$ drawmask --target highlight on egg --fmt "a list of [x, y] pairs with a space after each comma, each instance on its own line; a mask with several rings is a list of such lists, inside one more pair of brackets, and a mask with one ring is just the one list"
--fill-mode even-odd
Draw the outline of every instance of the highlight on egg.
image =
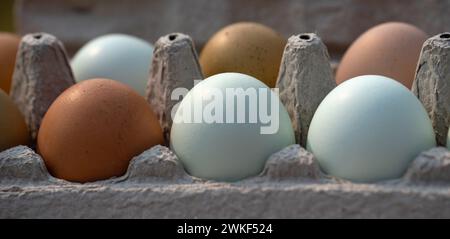
[[320, 104], [314, 115], [309, 129], [307, 141], [307, 149], [314, 154], [323, 170], [330, 175], [358, 182], [373, 182], [401, 177], [409, 165], [421, 152], [436, 146], [435, 136], [431, 122], [426, 111], [420, 102], [411, 91], [396, 81], [387, 77], [372, 75], [367, 75], [354, 78], [344, 82], [331, 91]]
[[76, 82], [94, 78], [106, 78], [116, 80], [126, 84], [136, 90], [140, 95], [145, 96], [146, 85], [148, 80], [153, 53], [153, 46], [146, 41], [136, 37], [124, 34], [108, 34], [94, 39], [85, 44], [73, 57], [71, 64]]
[[283, 52], [286, 44], [286, 39], [274, 30], [261, 24], [252, 22], [240, 22], [226, 26], [213, 35], [208, 41], [202, 50], [200, 55], [199, 60], [204, 76], [207, 77], [220, 73], [231, 72], [236, 72], [246, 74], [254, 77], [260, 80], [270, 87], [274, 87], [276, 82]]
[[76, 182], [87, 182], [101, 180], [123, 175], [126, 171], [130, 160], [150, 147], [163, 143], [162, 129], [150, 105], [136, 92], [120, 82], [108, 79], [91, 79], [76, 84], [65, 91], [53, 102], [44, 117], [38, 134], [37, 143], [38, 153], [42, 156], [49, 171], [54, 177]]
[[11, 33], [0, 32], [0, 88], [7, 93], [9, 93], [13, 74], [15, 65], [16, 56], [20, 42], [20, 36]]
[[278, 95], [256, 78], [241, 73], [222, 73], [210, 77], [200, 82], [183, 98], [175, 113], [170, 138], [171, 148], [185, 167], [186, 171], [192, 175], [201, 178], [222, 181], [235, 181], [257, 175], [263, 170], [266, 161], [270, 155], [290, 145], [295, 143], [294, 134], [289, 115], [280, 101]]
[[351, 78], [363, 75], [382, 75], [396, 80], [408, 88], [411, 88], [414, 79], [416, 67], [418, 62], [422, 46], [427, 38], [427, 34], [422, 30], [417, 27], [410, 24], [398, 22], [388, 22], [376, 26], [368, 30], [355, 40], [345, 53], [338, 67], [336, 74], [336, 83], [339, 84]]
[[30, 136], [23, 116], [12, 100], [9, 97], [1, 88], [0, 91], [0, 151], [1, 151], [20, 145], [27, 145], [30, 140]]

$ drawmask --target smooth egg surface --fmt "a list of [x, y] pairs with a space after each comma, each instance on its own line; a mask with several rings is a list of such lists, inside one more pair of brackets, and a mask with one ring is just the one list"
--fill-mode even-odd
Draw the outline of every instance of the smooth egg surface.
[[122, 175], [126, 172], [129, 162], [132, 158], [153, 146], [163, 143], [162, 130], [157, 119], [150, 106], [143, 97], [127, 86], [117, 81], [106, 79], [91, 79], [74, 85], [62, 93], [53, 103], [44, 117], [38, 135], [37, 143], [38, 151], [42, 156], [49, 171], [55, 177], [77, 182], [86, 182], [100, 180]]
[[20, 42], [20, 36], [11, 33], [0, 32], [0, 88], [7, 93], [9, 93], [13, 74], [15, 65], [16, 56]]
[[95, 78], [106, 78], [116, 80], [126, 84], [131, 87], [144, 97], [149, 74], [153, 51], [153, 46], [149, 43], [139, 38], [133, 36], [122, 34], [109, 34], [94, 39], [85, 44], [74, 56], [71, 63], [75, 79], [79, 82], [85, 80]]
[[[210, 77], [197, 84], [183, 99], [176, 112], [171, 132], [171, 147], [183, 164], [188, 173], [196, 177], [221, 181], [234, 181], [257, 175], [262, 171], [269, 156], [285, 147], [295, 143], [294, 134], [289, 116], [276, 94], [260, 81], [253, 77], [238, 73], [222, 73]], [[256, 92], [260, 90], [267, 93], [270, 99], [258, 94], [253, 99], [258, 102], [258, 107], [273, 109], [273, 121], [258, 120], [250, 121], [250, 111], [256, 107], [251, 107], [250, 100], [239, 102], [237, 98], [243, 99], [247, 96], [243, 92], [248, 90]], [[238, 90], [242, 93], [236, 93], [235, 98], [226, 94], [226, 90]], [[271, 128], [270, 132], [261, 133], [262, 126], [267, 126]], [[215, 120], [207, 119], [206, 115], [220, 115]], [[246, 119], [242, 118], [242, 122], [237, 120], [239, 115], [246, 115]], [[198, 111], [203, 119], [196, 121], [194, 117], [198, 116]], [[184, 120], [187, 114], [191, 122]], [[216, 107], [210, 109], [211, 104]], [[258, 115], [262, 112], [260, 108]], [[263, 98], [268, 100], [263, 102]]]
[[307, 149], [314, 154], [323, 170], [330, 175], [358, 182], [371, 182], [401, 177], [409, 165], [422, 151], [430, 149], [436, 145], [434, 133], [431, 122], [424, 107], [411, 91], [396, 81], [387, 77], [372, 75], [367, 75], [354, 78], [342, 83], [329, 93], [319, 106], [313, 117], [308, 134]]
[[427, 34], [419, 28], [409, 24], [398, 22], [390, 22], [375, 26], [364, 33], [350, 46], [344, 55], [340, 63], [336, 73], [336, 81], [338, 85], [348, 79], [363, 75], [382, 75], [394, 79], [398, 81], [408, 88], [411, 88], [420, 54], [422, 46], [427, 38]]
[[0, 151], [2, 151], [18, 145], [26, 145], [29, 143], [30, 139], [29, 133], [24, 118], [19, 110], [13, 102], [5, 92], [0, 88]]
[[274, 87], [276, 82], [283, 52], [286, 42], [285, 38], [270, 28], [261, 24], [250, 22], [240, 22], [225, 27], [212, 36], [206, 44], [201, 52], [199, 60], [204, 76], [207, 77], [220, 73], [231, 72], [236, 72], [246, 74], [254, 77], [260, 80], [270, 87]]

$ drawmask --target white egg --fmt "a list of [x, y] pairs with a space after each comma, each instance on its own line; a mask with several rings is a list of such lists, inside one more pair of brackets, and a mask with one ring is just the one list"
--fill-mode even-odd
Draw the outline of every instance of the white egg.
[[[290, 145], [295, 143], [294, 134], [290, 119], [287, 112], [276, 94], [259, 80], [250, 76], [238, 73], [222, 73], [210, 77], [197, 84], [184, 98], [175, 114], [174, 121], [171, 131], [171, 147], [183, 164], [188, 173], [197, 177], [222, 181], [234, 181], [259, 174], [263, 170], [266, 160], [274, 153]], [[236, 97], [232, 96], [231, 91], [235, 91]], [[256, 92], [256, 98], [251, 92]], [[244, 93], [249, 93], [247, 99]], [[260, 92], [264, 92], [268, 97]], [[267, 114], [266, 109], [270, 109]]]
[[430, 119], [420, 101], [405, 87], [396, 81], [386, 77], [373, 75], [366, 75], [351, 79], [341, 84], [328, 94], [319, 106], [313, 118], [308, 132], [307, 149], [315, 155], [321, 167], [327, 173], [342, 178], [358, 182], [370, 182], [401, 177], [411, 162], [420, 152], [430, 149], [436, 145], [434, 133]]
[[123, 34], [109, 34], [93, 39], [86, 44], [76, 53], [71, 62], [72, 69], [77, 82], [94, 78], [106, 78], [119, 81], [128, 85], [144, 96], [152, 59], [153, 47], [150, 43], [136, 37]]

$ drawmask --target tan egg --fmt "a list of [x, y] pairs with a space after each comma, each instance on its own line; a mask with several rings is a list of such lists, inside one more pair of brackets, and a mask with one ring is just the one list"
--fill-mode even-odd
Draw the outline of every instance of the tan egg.
[[399, 22], [390, 22], [375, 26], [364, 33], [351, 45], [343, 57], [336, 73], [336, 82], [339, 84], [346, 80], [362, 75], [380, 75], [392, 78], [398, 81], [408, 88], [411, 88], [415, 73], [416, 66], [418, 61], [423, 43], [427, 38], [427, 34], [420, 29], [412, 25]]
[[64, 91], [53, 103], [44, 117], [38, 135], [38, 151], [43, 158], [49, 171], [53, 176], [70, 181], [85, 182], [100, 180], [122, 175], [126, 172], [129, 162], [132, 158], [153, 146], [163, 143], [163, 137], [162, 130], [157, 119], [150, 106], [143, 97], [129, 87], [117, 81], [106, 79], [94, 79], [81, 82]]
[[4, 90], [7, 93], [9, 93], [12, 77], [14, 71], [15, 63], [16, 56], [20, 41], [20, 37], [14, 34], [4, 32], [0, 32], [0, 89]]
[[29, 143], [30, 138], [24, 118], [17, 107], [5, 92], [0, 88], [0, 151], [2, 151], [18, 145], [25, 145]]
[[276, 82], [283, 52], [287, 41], [280, 35], [272, 29], [261, 24], [249, 22], [242, 22], [227, 26], [216, 33], [206, 44], [201, 52], [199, 61], [205, 78], [219, 73], [232, 72], [243, 73], [254, 77], [260, 80], [270, 87], [274, 87]]

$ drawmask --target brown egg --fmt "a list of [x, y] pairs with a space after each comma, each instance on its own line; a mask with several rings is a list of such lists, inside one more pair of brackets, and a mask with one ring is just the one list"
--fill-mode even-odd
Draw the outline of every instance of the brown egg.
[[43, 158], [49, 171], [53, 176], [70, 181], [85, 182], [100, 180], [122, 175], [126, 172], [130, 160], [150, 147], [163, 143], [162, 130], [157, 119], [150, 106], [143, 97], [127, 86], [117, 81], [106, 79], [93, 79], [78, 83], [65, 91], [55, 100], [44, 117], [38, 135], [38, 151]]
[[16, 55], [20, 41], [20, 37], [14, 34], [2, 32], [0, 32], [0, 89], [4, 90], [7, 93], [9, 93], [12, 77], [14, 71]]
[[343, 57], [338, 68], [336, 75], [336, 80], [337, 84], [354, 77], [362, 75], [383, 75], [394, 79], [400, 82], [407, 87], [411, 88], [415, 73], [416, 66], [420, 55], [422, 45], [427, 38], [427, 34], [418, 28], [409, 24], [397, 22], [389, 22], [373, 27], [360, 36], [349, 48]]
[[8, 149], [15, 146], [28, 144], [30, 138], [24, 118], [17, 107], [5, 92], [0, 88], [0, 151]]
[[220, 73], [229, 72], [236, 72], [250, 75], [260, 80], [270, 87], [274, 87], [276, 82], [283, 52], [286, 44], [286, 40], [276, 32], [270, 28], [257, 23], [246, 22], [242, 22], [227, 26], [219, 31], [207, 42], [200, 55], [200, 63], [204, 76], [207, 77]]

